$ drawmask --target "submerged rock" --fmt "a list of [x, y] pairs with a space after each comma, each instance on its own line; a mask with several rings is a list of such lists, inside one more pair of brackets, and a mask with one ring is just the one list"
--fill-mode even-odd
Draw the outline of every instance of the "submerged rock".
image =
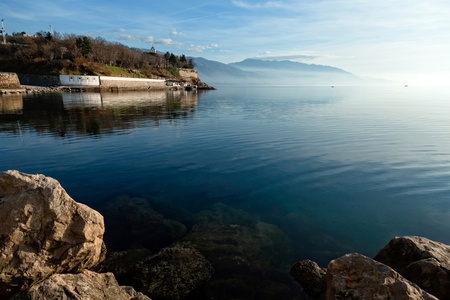
[[247, 265], [252, 269], [261, 270], [267, 270], [275, 266], [279, 260], [279, 258], [290, 254], [290, 245], [289, 240], [285, 234], [276, 226], [268, 223], [259, 222], [253, 227], [212, 223], [207, 222], [195, 225], [187, 236], [177, 243], [186, 246], [190, 246], [201, 252], [207, 259], [213, 263], [213, 266], [220, 265], [223, 270], [228, 269], [232, 272]]
[[398, 273], [389, 267], [381, 263], [357, 253], [348, 254], [330, 262], [327, 269], [327, 300], [344, 299], [372, 299], [383, 300], [394, 299], [398, 300], [407, 299], [416, 300], [420, 299], [433, 300], [439, 299], [419, 288], [418, 286], [404, 278]]
[[186, 232], [186, 226], [178, 221], [167, 219], [161, 214], [153, 209], [148, 200], [143, 198], [132, 198], [125, 196], [116, 199], [109, 204], [105, 212], [105, 218], [108, 229], [105, 238], [109, 248], [119, 252], [131, 248], [147, 248], [156, 252], [168, 246], [183, 236]]
[[252, 218], [245, 212], [222, 203], [216, 203], [211, 205], [206, 209], [199, 212], [194, 215], [189, 221], [193, 225], [203, 223], [212, 223], [225, 225], [227, 224], [231, 224], [247, 226], [254, 226], [257, 222]]
[[213, 269], [210, 263], [199, 252], [191, 248], [172, 247], [165, 248], [155, 255], [138, 263], [135, 267], [133, 282], [135, 283], [135, 287], [153, 299], [182, 299], [210, 279]]
[[150, 300], [150, 298], [140, 293], [136, 292], [132, 287], [120, 287], [112, 273], [103, 273], [101, 274], [86, 270], [84, 270], [80, 273], [76, 274], [55, 274], [28, 289], [21, 292], [10, 300], [41, 300], [56, 299], [79, 300], [89, 299], [96, 300]]
[[282, 258], [286, 258], [290, 253], [290, 241], [282, 231], [275, 225], [259, 222], [252, 227], [244, 226], [206, 222], [194, 225], [190, 233], [176, 244], [194, 248], [204, 255], [213, 265], [215, 272], [210, 281], [206, 283], [199, 298], [211, 299], [242, 299], [255, 298], [259, 299], [290, 298], [289, 291], [293, 282], [285, 272], [285, 266], [277, 265]]
[[397, 237], [393, 239], [376, 255], [374, 259], [391, 267], [396, 270], [406, 278], [419, 286], [426, 291], [436, 296], [441, 300], [450, 299], [450, 246], [421, 237], [413, 236], [407, 236], [403, 237]]
[[131, 249], [129, 250], [109, 253], [106, 259], [105, 264], [104, 271], [113, 273], [118, 281], [122, 285], [134, 285], [133, 278], [137, 264], [153, 256], [153, 252], [148, 249]]
[[294, 264], [290, 271], [291, 276], [299, 283], [301, 284], [306, 293], [314, 299], [319, 300], [326, 300], [326, 269], [320, 268], [318, 264], [310, 260], [304, 260]]
[[0, 174], [0, 295], [8, 295], [20, 289], [26, 288], [34, 282], [42, 280], [55, 273], [70, 272], [76, 272], [94, 267], [98, 264], [102, 254], [104, 227], [103, 217], [99, 213], [85, 205], [76, 202], [70, 197], [56, 180], [42, 175], [30, 175], [15, 171], [7, 171]]

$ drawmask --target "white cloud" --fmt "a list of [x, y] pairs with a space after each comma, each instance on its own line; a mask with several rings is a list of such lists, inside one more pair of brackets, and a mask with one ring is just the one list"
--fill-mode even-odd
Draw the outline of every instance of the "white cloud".
[[232, 51], [230, 50], [220, 50], [220, 52], [227, 53], [232, 53]]
[[152, 36], [148, 36], [141, 39], [141, 40], [146, 43], [152, 43], [154, 41], [154, 37]]
[[182, 32], [178, 32], [176, 29], [172, 29], [170, 33], [170, 35], [177, 36], [186, 36], [186, 34]]
[[235, 6], [246, 9], [252, 9], [271, 8], [286, 8], [287, 5], [279, 1], [269, 1], [258, 3], [251, 4], [245, 1], [239, 0], [231, 0], [231, 1]]
[[171, 39], [159, 39], [154, 41], [154, 44], [161, 45], [182, 45], [182, 43], [175, 41], [174, 41]]
[[209, 44], [211, 45], [203, 46], [195, 46], [191, 45], [191, 48], [188, 49], [189, 52], [194, 53], [202, 52], [208, 49], [216, 48], [220, 46], [217, 44]]
[[120, 35], [115, 38], [118, 40], [123, 40], [132, 41], [136, 39], [136, 37], [129, 34], [122, 34], [124, 35]]

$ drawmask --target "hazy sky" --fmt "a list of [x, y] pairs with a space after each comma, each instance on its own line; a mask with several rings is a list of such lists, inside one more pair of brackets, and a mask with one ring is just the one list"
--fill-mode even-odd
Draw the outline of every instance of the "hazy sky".
[[202, 57], [226, 63], [240, 61], [246, 58], [288, 59], [308, 63], [331, 65], [359, 75], [397, 80], [406, 84], [450, 84], [450, 0], [296, 0], [262, 1], [250, 0], [182, 1], [176, 0], [152, 1], [136, 0], [132, 1], [36, 0], [2, 0], [0, 4], [0, 18], [4, 19], [5, 29], [8, 34], [17, 31], [31, 33], [50, 30], [49, 25], [56, 31], [96, 37], [101, 36], [111, 41], [116, 41], [132, 47], [149, 48], [154, 45], [157, 50]]

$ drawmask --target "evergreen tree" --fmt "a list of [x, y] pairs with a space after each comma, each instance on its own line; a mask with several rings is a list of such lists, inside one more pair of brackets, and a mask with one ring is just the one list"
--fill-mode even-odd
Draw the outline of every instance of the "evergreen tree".
[[173, 64], [171, 65], [176, 66], [178, 64], [178, 60], [177, 56], [172, 53], [171, 54], [169, 60], [170, 64]]
[[76, 43], [77, 46], [80, 50], [82, 54], [82, 55], [86, 57], [92, 50], [91, 41], [89, 37], [83, 36], [84, 37], [77, 38]]

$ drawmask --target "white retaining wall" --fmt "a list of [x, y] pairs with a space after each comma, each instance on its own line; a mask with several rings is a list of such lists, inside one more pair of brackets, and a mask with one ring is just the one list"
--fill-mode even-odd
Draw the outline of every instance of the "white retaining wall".
[[154, 79], [132, 78], [120, 77], [98, 76], [67, 75], [60, 75], [60, 79], [61, 85], [68, 86], [95, 86], [118, 87], [161, 87], [165, 86], [165, 79]]
[[121, 87], [161, 87], [165, 86], [165, 80], [163, 79], [150, 79], [136, 78], [116, 77], [100, 76], [100, 85], [102, 86]]
[[61, 85], [68, 86], [98, 86], [100, 85], [100, 81], [99, 76], [92, 76], [72, 75], [60, 75], [60, 79]]

